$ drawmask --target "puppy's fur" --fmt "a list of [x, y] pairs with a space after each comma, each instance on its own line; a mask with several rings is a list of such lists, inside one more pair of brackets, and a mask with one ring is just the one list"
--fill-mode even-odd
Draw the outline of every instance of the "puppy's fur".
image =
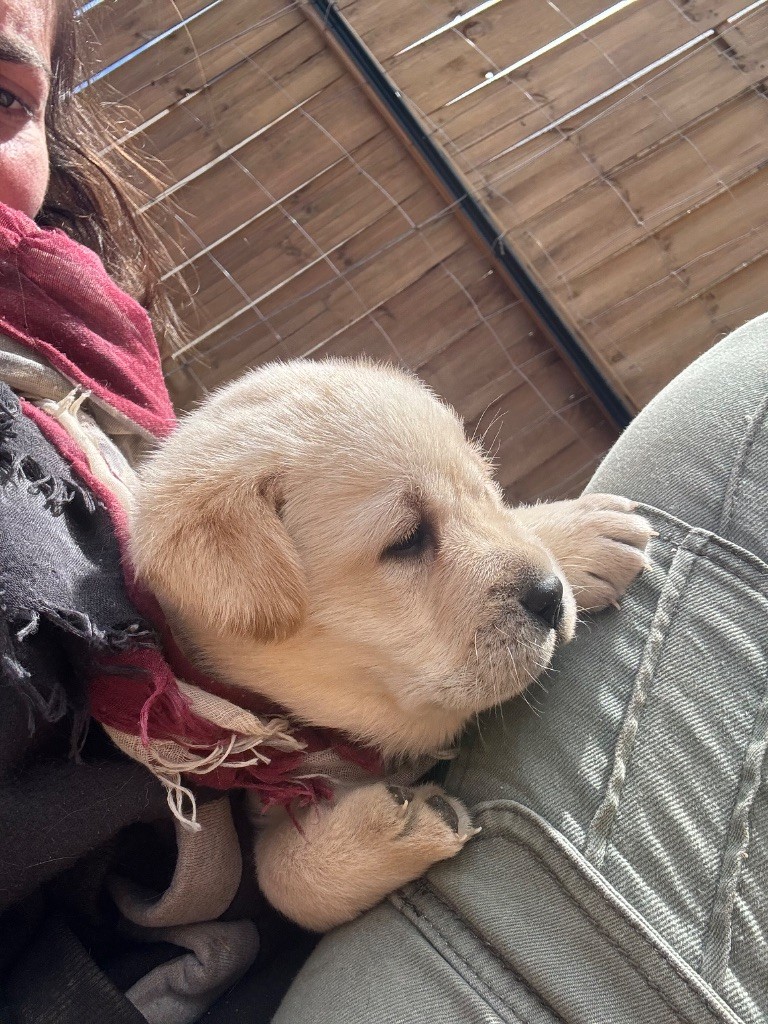
[[[279, 364], [255, 371], [221, 391], [185, 420], [144, 469], [132, 521], [132, 554], [137, 573], [157, 594], [183, 642], [220, 678], [277, 701], [303, 722], [342, 729], [393, 759], [423, 755], [447, 747], [470, 716], [518, 693], [549, 664], [556, 644], [572, 638], [578, 608], [596, 609], [615, 602], [642, 567], [649, 528], [627, 500], [603, 495], [515, 510], [507, 507], [479, 448], [466, 440], [460, 419], [414, 378], [390, 367], [333, 361]], [[405, 791], [379, 784], [339, 794], [337, 801], [305, 814], [300, 832], [284, 816], [275, 815], [256, 843], [260, 884], [274, 905], [307, 926], [322, 930], [352, 917], [438, 860], [456, 854], [472, 831], [466, 809], [431, 786]], [[561, 580], [564, 592], [554, 628], [522, 603], [540, 580]]]

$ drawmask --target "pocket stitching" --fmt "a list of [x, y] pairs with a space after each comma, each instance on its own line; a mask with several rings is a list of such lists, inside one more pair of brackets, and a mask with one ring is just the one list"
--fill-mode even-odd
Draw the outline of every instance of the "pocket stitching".
[[723, 533], [731, 526], [736, 508], [737, 500], [743, 479], [743, 472], [756, 440], [768, 414], [768, 395], [758, 407], [749, 426], [743, 438], [741, 448], [732, 467], [728, 483], [725, 491], [718, 530]]
[[[559, 1024], [567, 1024], [564, 1020], [529, 984], [503, 955], [459, 914], [457, 910], [432, 886], [425, 879], [414, 885], [413, 891], [427, 894], [448, 911], [473, 938], [494, 958], [539, 1005], [547, 1013]], [[455, 956], [479, 984], [491, 990], [519, 1020], [523, 1024], [530, 1024], [529, 1020], [510, 1007], [502, 995], [487, 981], [481, 978], [472, 966], [435, 922], [424, 913], [402, 891], [392, 895], [395, 901], [402, 901], [411, 911], [415, 917], [427, 927], [433, 929]], [[482, 998], [482, 994], [473, 988], [477, 995]], [[424, 935], [424, 928], [420, 926], [420, 929]]]
[[[705, 538], [694, 538], [692, 542], [687, 538], [672, 561], [652, 619], [639, 667], [636, 673], [613, 750], [611, 769], [604, 795], [588, 826], [585, 845], [585, 856], [598, 868], [603, 863], [621, 804], [637, 736], [646, 706], [655, 671], [663, 652], [682, 595], [696, 561], [696, 555], [705, 542]], [[676, 563], [679, 568], [675, 574]]]
[[[485, 831], [472, 842], [479, 843], [498, 838], [510, 845], [517, 843], [526, 848], [572, 904], [584, 914], [597, 930], [647, 984], [650, 989], [656, 992], [677, 1019], [693, 1024], [688, 1016], [680, 1017], [680, 1011], [670, 1004], [666, 996], [647, 975], [631, 956], [592, 915], [589, 910], [552, 869], [532, 843], [521, 836], [511, 837], [500, 832], [493, 834]], [[706, 992], [699, 992], [680, 971], [674, 960], [664, 948], [651, 943], [651, 949], [664, 963], [674, 976], [696, 1000], [707, 1008], [717, 1021], [724, 1021], [722, 1008], [712, 1001]], [[625, 925], [640, 938], [644, 944], [649, 944], [649, 938], [631, 917], [623, 915], [617, 907], [611, 907]], [[482, 810], [495, 810], [510, 815], [519, 814], [515, 808], [509, 806], [509, 801], [493, 801], [482, 804]], [[565, 861], [568, 868], [592, 887], [593, 883], [580, 864], [569, 858]], [[459, 918], [458, 910], [445, 901], [427, 881], [430, 892]], [[724, 1004], [733, 1018], [737, 1016], [729, 1005]]]

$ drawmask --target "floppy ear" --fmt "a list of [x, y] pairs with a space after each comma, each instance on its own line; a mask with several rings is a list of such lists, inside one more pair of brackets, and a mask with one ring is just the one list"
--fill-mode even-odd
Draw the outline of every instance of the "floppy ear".
[[244, 483], [213, 486], [182, 479], [165, 480], [163, 486], [140, 487], [131, 521], [131, 555], [138, 579], [144, 581], [166, 607], [190, 625], [228, 635], [251, 636], [263, 641], [283, 640], [297, 629], [305, 614], [307, 595], [305, 578], [293, 544], [278, 515], [279, 495], [275, 477]]

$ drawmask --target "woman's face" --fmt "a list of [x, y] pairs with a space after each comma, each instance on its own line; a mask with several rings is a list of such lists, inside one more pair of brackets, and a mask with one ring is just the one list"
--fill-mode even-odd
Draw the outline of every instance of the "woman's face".
[[45, 112], [49, 89], [51, 54], [55, 22], [55, 0], [0, 0], [0, 202], [34, 217], [42, 205], [48, 185], [49, 163], [45, 126]]

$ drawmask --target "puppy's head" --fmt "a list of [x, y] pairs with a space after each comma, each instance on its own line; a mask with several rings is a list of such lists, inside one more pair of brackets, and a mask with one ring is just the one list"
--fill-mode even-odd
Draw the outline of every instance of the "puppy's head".
[[519, 692], [548, 665], [557, 641], [571, 638], [575, 620], [575, 601], [553, 557], [505, 505], [482, 453], [466, 440], [460, 420], [414, 378], [396, 370], [362, 363], [306, 361], [275, 365], [253, 372], [222, 391], [186, 419], [145, 468], [132, 521], [132, 556], [139, 572], [213, 669], [234, 683], [264, 693], [310, 723], [340, 728], [389, 748], [416, 751], [447, 740], [469, 716]]

